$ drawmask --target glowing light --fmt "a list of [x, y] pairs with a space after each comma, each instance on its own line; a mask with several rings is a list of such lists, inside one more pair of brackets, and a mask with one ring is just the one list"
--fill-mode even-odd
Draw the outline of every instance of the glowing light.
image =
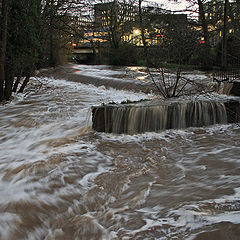
[[73, 43], [72, 42], [72, 46], [76, 47], [75, 46], [78, 44]]
[[141, 30], [139, 29], [134, 29], [133, 32], [134, 35], [140, 35], [141, 34]]

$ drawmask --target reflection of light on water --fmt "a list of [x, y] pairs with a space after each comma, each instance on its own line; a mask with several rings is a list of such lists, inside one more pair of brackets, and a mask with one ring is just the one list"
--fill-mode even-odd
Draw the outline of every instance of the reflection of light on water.
[[142, 82], [149, 82], [148, 76], [147, 75], [145, 76], [140, 76], [136, 78], [138, 80]]
[[141, 76], [136, 78], [139, 80], [143, 80], [147, 78], [147, 76]]
[[75, 65], [70, 66], [75, 69], [79, 69], [80, 68]]
[[129, 71], [142, 72], [146, 72], [146, 67], [132, 66], [131, 67], [127, 67], [126, 70]]

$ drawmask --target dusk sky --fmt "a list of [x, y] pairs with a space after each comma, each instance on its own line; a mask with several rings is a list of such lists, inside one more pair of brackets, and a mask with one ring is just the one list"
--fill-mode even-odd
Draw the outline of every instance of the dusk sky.
[[152, 0], [157, 3], [162, 4], [164, 5], [166, 9], [177, 10], [181, 10], [185, 9], [186, 5], [186, 2], [188, 1], [184, 0], [178, 1], [178, 2], [166, 0]]

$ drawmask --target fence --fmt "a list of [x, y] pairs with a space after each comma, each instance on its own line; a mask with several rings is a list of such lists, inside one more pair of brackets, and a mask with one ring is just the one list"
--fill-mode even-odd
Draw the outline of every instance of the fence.
[[240, 72], [238, 71], [218, 71], [220, 72], [216, 72], [212, 74], [213, 80], [213, 81], [220, 82], [218, 83], [224, 82], [231, 83], [237, 80], [240, 80]]

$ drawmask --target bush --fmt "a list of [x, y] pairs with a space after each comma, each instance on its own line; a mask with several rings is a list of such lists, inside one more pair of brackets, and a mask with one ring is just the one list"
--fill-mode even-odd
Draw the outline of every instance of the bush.
[[116, 65], [120, 66], [125, 65], [135, 65], [138, 63], [139, 59], [139, 52], [136, 48], [136, 47], [129, 45], [122, 45], [117, 49], [110, 48], [108, 55], [108, 63], [111, 65]]

